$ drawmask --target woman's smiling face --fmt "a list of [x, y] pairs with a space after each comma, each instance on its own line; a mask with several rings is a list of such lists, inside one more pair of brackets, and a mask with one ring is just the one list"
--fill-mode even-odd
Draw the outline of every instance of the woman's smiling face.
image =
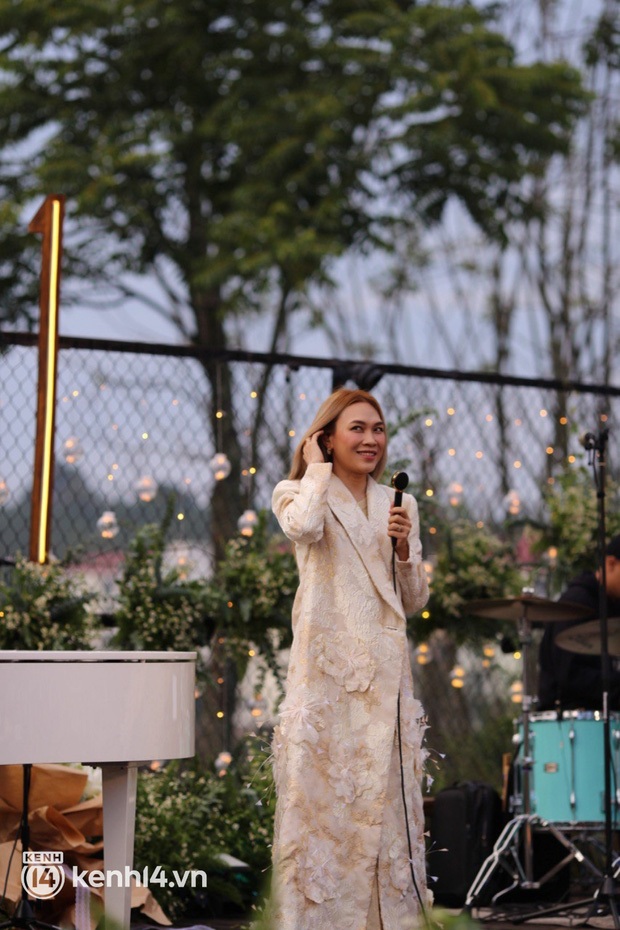
[[326, 437], [326, 446], [332, 452], [333, 458], [334, 473], [340, 477], [347, 475], [354, 476], [368, 475], [372, 473], [382, 457], [385, 449], [386, 441], [385, 425], [372, 405], [364, 401], [351, 404], [338, 416], [333, 433]]

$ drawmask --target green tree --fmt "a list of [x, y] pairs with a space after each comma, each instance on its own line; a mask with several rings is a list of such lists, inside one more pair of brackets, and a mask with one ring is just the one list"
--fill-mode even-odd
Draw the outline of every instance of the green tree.
[[604, 489], [594, 482], [592, 470], [582, 466], [564, 471], [546, 491], [545, 500], [548, 517], [539, 548], [543, 551], [553, 548], [555, 553], [550, 565], [553, 593], [559, 593], [573, 577], [584, 571], [594, 571], [598, 565], [599, 521], [601, 499], [598, 492], [604, 493], [606, 540], [620, 533], [620, 489], [617, 480], [607, 478]]
[[[275, 304], [271, 349], [280, 347], [289, 314], [298, 306], [310, 281], [328, 280], [331, 259], [354, 247], [389, 247], [404, 226], [439, 220], [450, 197], [458, 197], [478, 223], [500, 236], [506, 218], [527, 209], [523, 181], [565, 143], [566, 131], [583, 101], [577, 75], [563, 64], [517, 65], [510, 42], [493, 29], [488, 14], [467, 3], [414, 3], [409, 0], [215, 0], [175, 3], [165, 0], [24, 1], [0, 9], [0, 195], [5, 204], [1, 213], [0, 319], [17, 320], [36, 307], [36, 243], [25, 236], [16, 219], [29, 220], [41, 196], [54, 191], [68, 195], [63, 299], [109, 306], [137, 297], [174, 322], [183, 337], [216, 352], [228, 348], [227, 318]], [[216, 543], [220, 552], [240, 509], [240, 447], [235, 427], [232, 374], [226, 365], [205, 354], [204, 367], [218, 403], [211, 404], [211, 423], [233, 465], [229, 481], [217, 485], [212, 504]], [[216, 405], [229, 413], [217, 427]]]

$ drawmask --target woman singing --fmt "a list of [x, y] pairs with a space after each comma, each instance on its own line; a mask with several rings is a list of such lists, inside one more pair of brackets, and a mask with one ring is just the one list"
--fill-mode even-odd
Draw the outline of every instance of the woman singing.
[[[377, 483], [387, 460], [386, 428], [381, 408], [373, 396], [361, 390], [339, 389], [323, 403], [295, 454], [289, 479], [279, 483], [273, 493], [273, 509], [286, 536], [294, 542], [300, 581], [293, 609], [293, 639], [284, 700], [273, 739], [277, 802], [273, 857], [274, 869], [271, 924], [274, 930], [409, 930], [420, 925], [426, 896], [421, 779], [424, 725], [421, 703], [414, 698], [406, 634], [406, 616], [422, 608], [429, 595], [422, 558], [415, 498], [404, 494], [402, 506], [393, 506], [394, 491]], [[393, 545], [396, 589], [392, 577]]]

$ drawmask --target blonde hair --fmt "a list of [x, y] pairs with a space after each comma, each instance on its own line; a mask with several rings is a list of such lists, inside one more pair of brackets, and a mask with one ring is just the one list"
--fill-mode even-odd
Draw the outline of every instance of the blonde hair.
[[[320, 406], [311, 425], [304, 434], [294, 454], [289, 479], [296, 480], [302, 478], [306, 471], [307, 465], [303, 457], [303, 447], [306, 440], [315, 432], [323, 430], [323, 435], [330, 435], [334, 431], [337, 419], [344, 410], [353, 404], [361, 402], [369, 403], [376, 411], [383, 422], [385, 421], [380, 405], [373, 395], [361, 389], [354, 389], [340, 388], [331, 394]], [[380, 460], [371, 474], [373, 478], [378, 479], [384, 471], [387, 459], [387, 439], [384, 452]]]

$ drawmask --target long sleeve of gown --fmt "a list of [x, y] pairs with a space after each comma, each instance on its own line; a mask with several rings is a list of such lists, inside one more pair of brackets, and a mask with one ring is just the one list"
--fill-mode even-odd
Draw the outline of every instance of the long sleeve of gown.
[[419, 520], [417, 503], [412, 496], [407, 495], [406, 499], [412, 524], [411, 530], [408, 538], [409, 548], [409, 558], [405, 561], [396, 560], [396, 572], [403, 605], [406, 615], [410, 615], [421, 609], [428, 602], [429, 594], [427, 574], [422, 559], [422, 549], [419, 530]]
[[308, 466], [305, 475], [299, 480], [285, 480], [280, 482], [274, 490], [272, 498], [272, 508], [285, 535], [294, 542], [305, 544], [316, 542], [323, 537], [325, 515], [327, 504], [327, 494], [332, 471], [332, 463], [316, 463]]

